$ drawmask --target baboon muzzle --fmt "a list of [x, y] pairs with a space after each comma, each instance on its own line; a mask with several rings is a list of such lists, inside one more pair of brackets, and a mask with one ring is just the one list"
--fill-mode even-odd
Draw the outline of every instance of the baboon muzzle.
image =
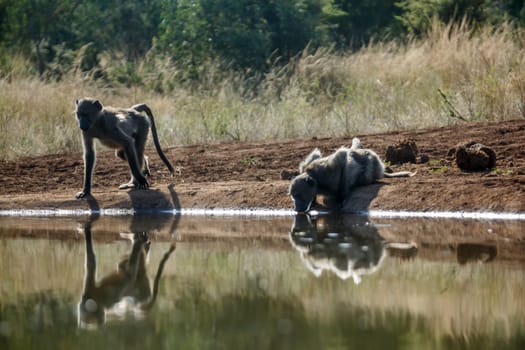
[[90, 123], [86, 120], [81, 118], [79, 121], [79, 126], [81, 130], [86, 131], [90, 128]]
[[298, 213], [304, 213], [308, 212], [313, 201], [313, 200], [308, 202], [304, 201], [296, 200], [298, 199], [293, 199], [294, 201], [294, 210]]

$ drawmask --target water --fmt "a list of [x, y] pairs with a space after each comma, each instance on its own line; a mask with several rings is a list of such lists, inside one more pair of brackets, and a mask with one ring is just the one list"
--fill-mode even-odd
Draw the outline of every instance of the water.
[[[193, 349], [348, 349], [355, 348], [428, 349], [525, 349], [525, 235], [522, 220], [400, 219], [385, 217], [348, 216], [332, 217], [281, 216], [265, 217], [243, 216], [217, 217], [164, 214], [127, 216], [104, 215], [93, 218], [81, 215], [70, 217], [0, 217], [0, 349], [81, 349], [85, 348], [138, 349], [168, 348]], [[158, 279], [158, 295], [151, 306], [151, 289], [163, 258], [165, 263]], [[147, 249], [149, 253], [145, 272], [142, 265]], [[95, 272], [97, 284], [90, 284], [90, 274]], [[115, 274], [119, 265], [125, 273]]]

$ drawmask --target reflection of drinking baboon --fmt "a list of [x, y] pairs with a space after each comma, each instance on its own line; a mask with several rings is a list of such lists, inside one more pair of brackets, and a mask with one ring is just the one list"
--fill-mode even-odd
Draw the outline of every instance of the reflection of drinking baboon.
[[352, 188], [359, 186], [371, 184], [384, 177], [408, 177], [415, 174], [410, 172], [385, 173], [385, 167], [377, 154], [369, 149], [364, 149], [359, 140], [354, 137], [351, 148], [341, 147], [334, 153], [323, 158], [318, 148], [311, 152], [300, 164], [299, 168], [300, 174], [293, 179], [289, 188], [289, 192], [294, 202], [294, 209], [298, 212], [308, 211], [315, 199], [317, 194], [328, 196], [335, 198], [340, 208], [344, 206]]
[[176, 247], [172, 244], [160, 261], [154, 281], [152, 292], [146, 268], [147, 257], [151, 243], [146, 233], [132, 234], [132, 246], [129, 256], [125, 256], [118, 264], [116, 271], [107, 275], [97, 282], [96, 277], [96, 259], [93, 247], [91, 232], [91, 223], [86, 223], [83, 230], [85, 239], [86, 253], [84, 284], [81, 300], [78, 305], [78, 323], [80, 327], [97, 326], [105, 322], [107, 312], [121, 301], [128, 301], [133, 311], [145, 312], [151, 308], [155, 302], [157, 296], [160, 279], [165, 264]]
[[[116, 150], [116, 156], [128, 162], [131, 173], [131, 181], [121, 185], [120, 189], [134, 188], [143, 189], [150, 187], [145, 176], [149, 174], [149, 168], [147, 158], [143, 155], [150, 127], [157, 152], [172, 174], [174, 173], [173, 167], [161, 149], [157, 134], [153, 115], [149, 107], [144, 104], [135, 105], [128, 109], [122, 108], [104, 107], [97, 99], [85, 98], [76, 101], [76, 114], [82, 134], [83, 141], [85, 169], [83, 190], [77, 193], [75, 197], [80, 198], [90, 195], [92, 174], [96, 159], [93, 139], [98, 138], [101, 143]], [[147, 117], [140, 113], [147, 113]]]
[[293, 246], [300, 254], [303, 263], [315, 276], [320, 276], [324, 270], [331, 271], [343, 280], [352, 277], [354, 283], [359, 284], [362, 276], [374, 273], [380, 266], [385, 256], [390, 255], [403, 258], [411, 258], [417, 254], [417, 246], [413, 243], [394, 243], [386, 242], [379, 234], [376, 227], [365, 221], [365, 217], [355, 216], [341, 216], [321, 217], [314, 219], [305, 214], [297, 214], [290, 235], [290, 240]]

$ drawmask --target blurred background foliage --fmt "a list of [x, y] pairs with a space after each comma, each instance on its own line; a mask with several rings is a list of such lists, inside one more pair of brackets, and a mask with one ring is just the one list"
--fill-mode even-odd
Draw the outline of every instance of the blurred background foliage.
[[493, 121], [525, 118], [525, 4], [522, 0], [159, 0], [0, 0], [0, 159], [15, 159], [23, 156], [82, 150], [73, 113], [73, 101], [83, 96], [99, 97], [105, 105], [125, 106], [145, 101], [154, 110], [162, 141], [170, 145], [204, 143], [216, 140], [252, 140], [344, 136], [396, 130], [440, 126], [473, 121]]
[[72, 71], [83, 73], [93, 79], [101, 79], [133, 85], [144, 83], [133, 72], [138, 64], [153, 65], [168, 61], [177, 71], [169, 79], [171, 84], [200, 80], [211, 62], [221, 70], [232, 70], [254, 75], [264, 73], [276, 65], [283, 65], [305, 50], [314, 51], [322, 46], [336, 50], [357, 50], [373, 42], [389, 40], [405, 41], [425, 35], [436, 20], [446, 24], [465, 21], [474, 31], [488, 24], [495, 27], [508, 22], [517, 27], [525, 25], [525, 6], [523, 0], [288, 0], [73, 0], [0, 0], [0, 75], [7, 76], [12, 70], [13, 57], [25, 57], [31, 64], [27, 70], [27, 74], [36, 74], [45, 79], [59, 80], [65, 74]]

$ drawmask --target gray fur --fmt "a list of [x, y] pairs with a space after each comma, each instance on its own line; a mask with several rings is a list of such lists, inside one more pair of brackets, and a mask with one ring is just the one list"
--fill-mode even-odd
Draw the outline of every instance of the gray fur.
[[364, 148], [358, 138], [354, 138], [350, 148], [342, 147], [329, 156], [323, 157], [318, 149], [314, 149], [300, 164], [300, 174], [291, 181], [289, 192], [294, 202], [294, 209], [299, 212], [308, 211], [318, 194], [334, 197], [342, 208], [349, 195], [352, 188], [371, 184], [384, 177], [405, 177], [414, 176], [412, 172], [385, 173], [385, 167], [377, 154], [372, 150]]
[[319, 149], [317, 148], [316, 148], [300, 163], [299, 168], [299, 172], [302, 173], [304, 172], [306, 166], [312, 162], [313, 161], [322, 157], [322, 155]]
[[[123, 160], [127, 161], [131, 172], [131, 181], [118, 187], [124, 189], [130, 188], [145, 189], [150, 186], [146, 178], [150, 173], [148, 158], [144, 156], [144, 152], [149, 132], [151, 128], [155, 149], [173, 176], [174, 169], [162, 150], [159, 142], [153, 114], [146, 104], [135, 105], [130, 108], [121, 108], [105, 107], [98, 100], [91, 98], [84, 98], [76, 101], [76, 115], [82, 134], [85, 167], [84, 174], [84, 186], [82, 191], [76, 194], [76, 198], [83, 198], [91, 195], [91, 189], [92, 175], [96, 160], [94, 140], [98, 139], [103, 144], [116, 150], [116, 155]], [[146, 113], [147, 117], [142, 114]]]

